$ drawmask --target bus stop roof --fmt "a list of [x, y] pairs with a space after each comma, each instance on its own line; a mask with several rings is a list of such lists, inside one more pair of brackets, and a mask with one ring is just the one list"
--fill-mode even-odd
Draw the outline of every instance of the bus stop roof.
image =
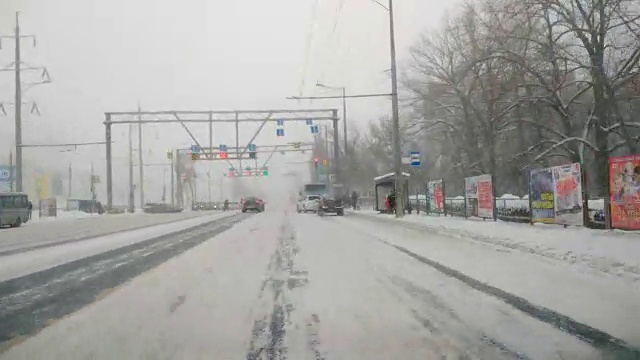
[[[384, 175], [378, 176], [374, 178], [374, 182], [377, 184], [379, 183], [390, 182], [395, 180], [395, 173], [391, 172], [393, 173], [388, 173]], [[403, 179], [407, 181], [410, 176], [410, 173], [403, 172], [402, 175]]]

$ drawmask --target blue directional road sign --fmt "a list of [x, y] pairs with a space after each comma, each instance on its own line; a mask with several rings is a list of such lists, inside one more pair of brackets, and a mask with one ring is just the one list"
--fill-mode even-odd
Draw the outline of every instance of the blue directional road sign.
[[310, 128], [312, 134], [316, 134], [320, 132], [319, 131], [318, 125], [311, 125]]
[[254, 144], [249, 144], [248, 150], [254, 152], [256, 151], [256, 145]]
[[410, 152], [410, 163], [412, 167], [417, 167], [421, 166], [421, 157], [420, 152]]
[[196, 145], [192, 145], [191, 148], [191, 152], [194, 153], [199, 153], [201, 149], [200, 146]]
[[228, 148], [227, 149], [227, 145], [222, 144], [219, 146], [219, 150], [222, 152], [226, 152]]
[[276, 129], [276, 135], [281, 137], [284, 136], [284, 129]]

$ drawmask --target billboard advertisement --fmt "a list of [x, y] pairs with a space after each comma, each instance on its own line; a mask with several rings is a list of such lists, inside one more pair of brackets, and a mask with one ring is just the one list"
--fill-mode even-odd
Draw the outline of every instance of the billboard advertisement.
[[552, 168], [554, 184], [554, 201], [555, 221], [557, 224], [570, 225], [584, 225], [582, 197], [582, 179], [581, 168], [579, 163], [557, 166]]
[[538, 169], [530, 171], [529, 191], [531, 214], [531, 222], [551, 223], [555, 223], [554, 190], [553, 175], [550, 167], [543, 169]]
[[494, 198], [492, 188], [492, 176], [487, 174], [465, 178], [465, 196], [467, 200], [467, 204], [469, 208], [473, 209], [472, 214], [473, 215], [483, 218], [494, 218]]
[[442, 212], [444, 209], [444, 191], [443, 180], [436, 180], [432, 181], [429, 181], [427, 185], [429, 204], [429, 209], [432, 211]]
[[611, 217], [611, 224], [613, 228], [629, 230], [640, 230], [640, 201], [639, 197], [640, 189], [640, 155], [633, 155], [631, 156], [613, 157], [609, 159], [610, 195]]
[[529, 192], [531, 207], [531, 221], [536, 222], [569, 225], [584, 225], [583, 216], [582, 179], [581, 168], [579, 163], [564, 165], [541, 169], [532, 170], [530, 173]]

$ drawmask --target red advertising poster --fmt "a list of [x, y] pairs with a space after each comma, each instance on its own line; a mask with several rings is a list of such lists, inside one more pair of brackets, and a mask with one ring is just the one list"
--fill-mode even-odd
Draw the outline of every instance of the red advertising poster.
[[616, 157], [609, 158], [610, 194], [611, 217], [612, 227], [615, 228], [629, 230], [640, 230], [640, 201], [639, 197], [640, 187], [640, 155]]
[[493, 204], [492, 181], [491, 175], [485, 175], [487, 174], [473, 177], [465, 178], [465, 192], [468, 202], [472, 203], [477, 202], [477, 211], [473, 214], [482, 218], [493, 218]]
[[488, 180], [484, 180], [478, 181], [478, 216], [485, 218], [493, 218], [493, 202], [492, 185], [490, 177]]
[[428, 186], [430, 206], [431, 210], [443, 211], [444, 207], [444, 201], [443, 180], [436, 180], [428, 182]]

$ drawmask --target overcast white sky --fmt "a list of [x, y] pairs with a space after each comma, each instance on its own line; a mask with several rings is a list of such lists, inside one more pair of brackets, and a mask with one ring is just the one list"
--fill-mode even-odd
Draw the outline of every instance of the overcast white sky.
[[[302, 102], [286, 100], [286, 96], [331, 94], [314, 86], [317, 81], [336, 86], [346, 86], [349, 93], [389, 92], [388, 13], [370, 0], [82, 0], [0, 0], [0, 34], [11, 34], [14, 26], [14, 11], [21, 10], [21, 26], [24, 33], [38, 35], [37, 48], [24, 41], [23, 60], [31, 65], [47, 65], [54, 83], [28, 90], [24, 101], [38, 101], [42, 117], [27, 115], [24, 124], [24, 143], [84, 142], [104, 139], [103, 112], [134, 110], [140, 100], [143, 110], [182, 109], [237, 109], [315, 107], [341, 107], [340, 101]], [[397, 44], [400, 65], [420, 32], [439, 23], [447, 2], [427, 0], [395, 0]], [[64, 153], [53, 150], [26, 149], [25, 157], [30, 163], [64, 170], [71, 161], [82, 172], [94, 161], [98, 173], [104, 173], [104, 148], [97, 147]], [[143, 133], [153, 149], [145, 155], [151, 162], [163, 161], [166, 149], [190, 143], [186, 133], [178, 128], [154, 127]], [[389, 113], [390, 105], [386, 99], [349, 100], [349, 125], [360, 126], [381, 115]], [[0, 136], [0, 157], [5, 163], [13, 144], [13, 109], [7, 105], [8, 116], [0, 119], [5, 125]], [[12, 101], [13, 81], [10, 73], [0, 73], [0, 101]], [[10, 64], [13, 57], [13, 41], [4, 41], [0, 56], [0, 64]], [[223, 128], [216, 128], [216, 143], [228, 142], [235, 136]], [[256, 143], [275, 143], [274, 129], [267, 127]], [[305, 131], [289, 132], [287, 141], [312, 139]], [[123, 131], [115, 132], [119, 147], [125, 147]], [[248, 128], [241, 136], [241, 141], [248, 141], [253, 132]]]

